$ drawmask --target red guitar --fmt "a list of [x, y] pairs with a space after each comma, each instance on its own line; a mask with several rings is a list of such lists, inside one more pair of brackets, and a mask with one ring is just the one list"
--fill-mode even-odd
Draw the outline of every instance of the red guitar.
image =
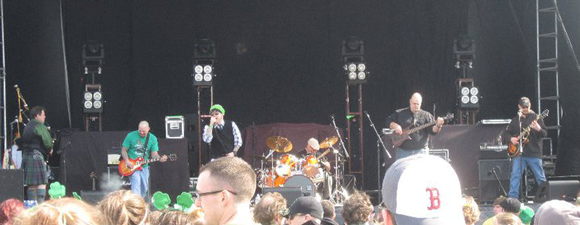
[[173, 161], [177, 160], [177, 155], [175, 154], [170, 154], [169, 157], [167, 155], [163, 155], [163, 156], [156, 159], [151, 159], [145, 160], [141, 157], [136, 158], [138, 159], [133, 159], [129, 158], [129, 161], [133, 164], [133, 168], [127, 168], [125, 160], [120, 160], [118, 167], [118, 168], [120, 175], [125, 176], [129, 176], [133, 174], [136, 170], [142, 170], [143, 165], [148, 163], [160, 161], [168, 159], [171, 161]]

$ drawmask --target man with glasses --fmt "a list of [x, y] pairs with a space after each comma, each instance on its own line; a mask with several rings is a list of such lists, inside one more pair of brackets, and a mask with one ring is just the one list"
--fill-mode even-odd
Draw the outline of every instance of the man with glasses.
[[234, 157], [242, 144], [242, 139], [240, 131], [235, 122], [227, 120], [224, 120], [225, 110], [220, 104], [216, 104], [210, 107], [210, 112], [211, 116], [210, 123], [204, 127], [203, 137], [203, 141], [210, 144], [210, 157], [214, 159], [225, 156]]
[[507, 132], [510, 136], [510, 142], [517, 147], [521, 141], [519, 137], [523, 130], [529, 127], [530, 131], [527, 142], [522, 143], [523, 151], [512, 160], [512, 170], [510, 180], [510, 190], [507, 197], [519, 198], [520, 184], [521, 178], [525, 168], [529, 166], [534, 175], [538, 185], [547, 180], [542, 166], [542, 146], [542, 138], [547, 136], [547, 129], [542, 119], [537, 116], [531, 109], [531, 104], [529, 98], [523, 97], [519, 99], [518, 107], [519, 109], [518, 116], [514, 117], [507, 128]]
[[255, 192], [256, 184], [256, 175], [248, 163], [237, 157], [224, 157], [213, 160], [201, 168], [196, 189], [196, 199], [195, 203], [197, 207], [201, 207], [204, 211], [204, 217], [207, 224], [214, 224], [218, 225], [229, 224], [255, 224], [252, 218], [252, 214], [250, 210], [250, 201]]

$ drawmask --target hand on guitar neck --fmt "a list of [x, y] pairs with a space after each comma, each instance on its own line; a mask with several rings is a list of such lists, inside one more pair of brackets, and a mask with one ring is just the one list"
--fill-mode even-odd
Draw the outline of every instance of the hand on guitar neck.
[[161, 162], [166, 162], [169, 158], [169, 160], [173, 161], [177, 160], [177, 155], [173, 154], [170, 154], [169, 157], [166, 155], [161, 156], [163, 157], [155, 157], [151, 159], [147, 160], [144, 159], [140, 157], [136, 159], [132, 159], [124, 160], [120, 161], [119, 166], [118, 164], [119, 173], [123, 176], [128, 176], [132, 175], [134, 171], [139, 170], [141, 170], [142, 166], [148, 163], [160, 161]]
[[[136, 161], [134, 160], [125, 160], [125, 164], [126, 168], [131, 169], [133, 169], [134, 165], [132, 161]], [[159, 161], [162, 162], [166, 162], [168, 157], [166, 156], [168, 155], [162, 155], [164, 156], [160, 157]], [[155, 159], [154, 157], [153, 159]], [[156, 159], [155, 161], [157, 161]]]

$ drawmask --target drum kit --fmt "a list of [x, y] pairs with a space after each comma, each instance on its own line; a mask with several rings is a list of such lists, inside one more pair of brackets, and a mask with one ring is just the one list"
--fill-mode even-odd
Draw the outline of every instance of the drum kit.
[[[307, 155], [301, 158], [289, 153], [293, 147], [292, 143], [286, 138], [281, 136], [273, 136], [266, 139], [266, 144], [270, 150], [268, 156], [258, 156], [261, 160], [261, 168], [257, 171], [258, 177], [258, 184], [261, 188], [272, 187], [300, 187], [304, 195], [315, 196], [317, 189], [322, 186], [322, 192], [324, 196], [329, 198], [334, 199], [332, 191], [333, 186], [332, 177], [329, 171], [325, 171], [322, 167], [320, 162], [321, 158], [332, 151], [335, 155], [335, 180], [339, 180], [338, 176], [342, 174], [342, 168], [338, 157], [340, 154], [333, 146], [338, 140], [337, 136], [329, 137], [319, 143], [320, 150], [326, 149], [321, 155]], [[274, 156], [274, 152], [278, 153], [279, 157]]]

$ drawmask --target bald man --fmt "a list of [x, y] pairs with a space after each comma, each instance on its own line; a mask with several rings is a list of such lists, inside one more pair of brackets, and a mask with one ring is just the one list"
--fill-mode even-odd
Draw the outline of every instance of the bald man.
[[[138, 126], [138, 130], [130, 132], [123, 141], [121, 155], [126, 164], [127, 168], [133, 168], [135, 165], [128, 160], [133, 159], [134, 160], [141, 157], [146, 161], [150, 156], [154, 159], [160, 158], [158, 152], [159, 148], [156, 136], [148, 132], [151, 130], [147, 121], [141, 121]], [[149, 169], [147, 164], [143, 164], [141, 170], [135, 170], [133, 174], [129, 176], [131, 183], [131, 189], [133, 193], [137, 194], [146, 199], [146, 195], [149, 187]], [[160, 161], [164, 162], [168, 159], [165, 155]]]
[[[414, 93], [409, 100], [409, 107], [396, 110], [396, 111], [387, 118], [387, 125], [393, 130], [394, 134], [402, 135], [405, 130], [420, 126], [435, 121], [434, 116], [428, 112], [421, 109], [422, 97], [419, 93]], [[436, 124], [431, 127], [426, 128], [409, 135], [412, 139], [406, 141], [400, 146], [395, 148], [396, 154], [396, 160], [417, 154], [428, 154], [427, 143], [428, 143], [429, 135], [435, 135], [441, 131], [444, 122], [443, 118], [438, 117]]]

